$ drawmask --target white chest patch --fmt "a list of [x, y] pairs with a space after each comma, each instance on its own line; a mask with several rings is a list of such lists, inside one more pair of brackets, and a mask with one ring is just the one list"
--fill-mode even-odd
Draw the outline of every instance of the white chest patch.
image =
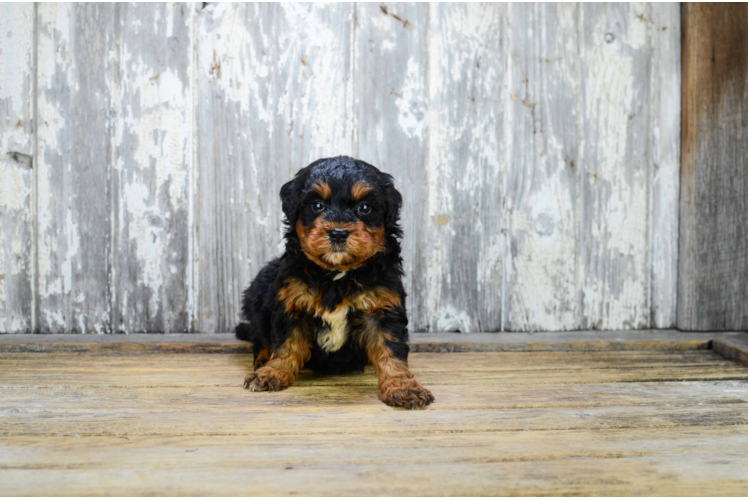
[[318, 344], [325, 352], [333, 352], [338, 350], [343, 347], [347, 340], [347, 315], [350, 307], [341, 304], [334, 310], [330, 312], [323, 312], [320, 316], [329, 326], [329, 330], [322, 330], [318, 335]]

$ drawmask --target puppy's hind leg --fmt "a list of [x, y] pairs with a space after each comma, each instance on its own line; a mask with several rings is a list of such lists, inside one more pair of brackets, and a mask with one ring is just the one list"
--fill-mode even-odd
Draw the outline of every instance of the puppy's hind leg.
[[270, 358], [265, 358], [263, 364], [258, 366], [259, 356], [264, 354], [261, 349], [255, 359], [255, 371], [246, 377], [244, 387], [253, 391], [279, 391], [291, 386], [296, 379], [301, 368], [311, 357], [311, 342], [303, 333], [300, 328], [295, 328], [278, 351], [272, 353], [265, 347], [266, 353]]
[[237, 338], [245, 341], [252, 342], [253, 353], [254, 357], [253, 365], [254, 371], [265, 365], [270, 358], [271, 352], [269, 348], [263, 344], [262, 340], [257, 336], [254, 335], [253, 327], [249, 323], [241, 322], [235, 328], [235, 333]]

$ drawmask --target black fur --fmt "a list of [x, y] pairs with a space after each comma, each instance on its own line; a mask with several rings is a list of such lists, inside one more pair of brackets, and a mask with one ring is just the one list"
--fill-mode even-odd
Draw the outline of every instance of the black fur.
[[[321, 159], [300, 170], [293, 179], [285, 184], [280, 191], [286, 227], [285, 238], [286, 249], [282, 256], [270, 262], [261, 270], [243, 295], [242, 314], [245, 322], [238, 325], [235, 332], [238, 338], [251, 342], [256, 356], [264, 346], [274, 352], [282, 345], [293, 328], [303, 321], [314, 332], [322, 326], [322, 319], [309, 315], [295, 316], [289, 315], [277, 297], [287, 278], [296, 278], [321, 293], [325, 307], [333, 310], [351, 290], [363, 290], [384, 287], [398, 293], [401, 299], [401, 306], [392, 308], [373, 320], [394, 339], [386, 344], [398, 359], [408, 360], [408, 322], [405, 310], [405, 294], [401, 280], [403, 273], [399, 238], [403, 235], [398, 224], [402, 198], [394, 186], [391, 176], [362, 161], [342, 156], [334, 158]], [[304, 226], [309, 226], [317, 215], [310, 206], [319, 197], [312, 187], [319, 180], [327, 182], [332, 192], [331, 203], [325, 215], [326, 220], [337, 222], [356, 222], [360, 220], [370, 228], [385, 226], [385, 250], [374, 255], [360, 267], [350, 270], [341, 278], [334, 280], [338, 272], [325, 269], [312, 262], [302, 250], [295, 223], [300, 220]], [[305, 365], [323, 373], [343, 373], [362, 370], [367, 362], [367, 355], [357, 336], [364, 319], [361, 312], [351, 311], [348, 316], [348, 342], [339, 350], [328, 354], [318, 347], [315, 334], [311, 360]], [[362, 215], [356, 211], [349, 196], [352, 186], [359, 181], [364, 181], [374, 188], [364, 199], [373, 207], [370, 214]]]

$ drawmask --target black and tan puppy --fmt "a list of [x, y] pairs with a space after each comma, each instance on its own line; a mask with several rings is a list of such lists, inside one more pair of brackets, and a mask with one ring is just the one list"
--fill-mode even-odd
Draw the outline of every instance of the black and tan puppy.
[[391, 176], [364, 162], [346, 157], [318, 160], [298, 172], [294, 178], [283, 186], [280, 193], [287, 224], [285, 253], [265, 266], [244, 293], [242, 308], [244, 321], [236, 329], [238, 338], [253, 342], [255, 371], [246, 378], [244, 386], [254, 391], [281, 390], [293, 384], [301, 368], [306, 365], [320, 372], [337, 374], [363, 370], [368, 361], [373, 365], [379, 381], [380, 399], [388, 405], [409, 408], [424, 407], [434, 400], [432, 394], [415, 380], [408, 368], [408, 335], [399, 240], [402, 235], [398, 222], [402, 199]]

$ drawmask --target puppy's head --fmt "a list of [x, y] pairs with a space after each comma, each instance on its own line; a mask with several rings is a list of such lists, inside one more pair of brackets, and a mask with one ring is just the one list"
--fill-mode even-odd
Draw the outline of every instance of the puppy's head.
[[281, 188], [282, 206], [293, 237], [294, 230], [303, 251], [310, 260], [328, 270], [348, 270], [362, 266], [368, 259], [381, 252], [387, 252], [401, 234], [398, 222], [402, 198], [395, 188], [391, 176], [364, 162], [346, 157], [319, 160], [299, 171], [294, 178]]

